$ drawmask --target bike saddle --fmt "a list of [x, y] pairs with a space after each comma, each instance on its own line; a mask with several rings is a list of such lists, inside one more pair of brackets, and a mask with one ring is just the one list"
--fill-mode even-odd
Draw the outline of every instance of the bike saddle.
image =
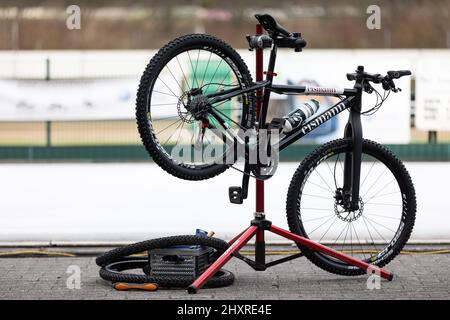
[[277, 22], [271, 15], [267, 14], [255, 14], [255, 17], [258, 21], [269, 34], [277, 33], [288, 37], [292, 36], [292, 33], [288, 31], [283, 27], [277, 23]]
[[276, 22], [276, 21], [271, 15], [267, 14], [256, 14], [255, 17], [258, 21], [269, 34], [269, 35], [275, 42], [278, 47], [283, 48], [294, 48], [296, 52], [301, 51], [306, 45], [306, 41], [302, 38], [300, 33], [296, 33], [290, 32]]

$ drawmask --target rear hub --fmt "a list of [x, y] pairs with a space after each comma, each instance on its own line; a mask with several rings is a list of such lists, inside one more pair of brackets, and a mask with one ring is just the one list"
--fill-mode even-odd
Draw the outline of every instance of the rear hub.
[[207, 114], [211, 107], [209, 100], [203, 93], [201, 89], [191, 89], [187, 94], [187, 102], [185, 107], [189, 112], [195, 120], [201, 120], [207, 118]]

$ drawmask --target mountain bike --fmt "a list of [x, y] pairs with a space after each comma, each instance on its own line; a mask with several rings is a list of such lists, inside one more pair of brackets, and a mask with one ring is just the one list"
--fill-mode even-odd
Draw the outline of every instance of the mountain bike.
[[[140, 136], [146, 149], [157, 165], [178, 178], [189, 180], [204, 180], [218, 175], [234, 165], [238, 158], [233, 151], [242, 146], [244, 163], [242, 187], [230, 187], [230, 202], [241, 204], [247, 195], [249, 177], [264, 180], [270, 178], [275, 161], [272, 154], [268, 161], [250, 161], [251, 149], [266, 148], [276, 140], [277, 153], [328, 121], [346, 110], [350, 113], [342, 138], [324, 144], [306, 156], [297, 169], [291, 181], [287, 194], [286, 209], [288, 224], [292, 233], [328, 245], [365, 262], [381, 267], [391, 261], [401, 250], [409, 239], [415, 221], [416, 205], [415, 190], [410, 176], [403, 163], [385, 146], [363, 138], [361, 115], [370, 115], [378, 110], [391, 92], [399, 92], [394, 80], [411, 74], [409, 70], [391, 71], [384, 75], [367, 73], [361, 65], [352, 73], [347, 73], [347, 79], [354, 82], [353, 88], [336, 88], [274, 84], [275, 66], [278, 48], [290, 48], [299, 53], [307, 45], [300, 33], [289, 32], [268, 14], [254, 15], [267, 33], [247, 36], [250, 49], [271, 49], [265, 78], [254, 81], [245, 63], [238, 53], [224, 41], [206, 34], [191, 34], [177, 38], [161, 48], [149, 63], [142, 76], [137, 94], [136, 115]], [[337, 103], [286, 133], [282, 129], [285, 118], [276, 118], [266, 121], [271, 94], [288, 94], [333, 97], [339, 99]], [[316, 265], [330, 272], [345, 275], [360, 275], [366, 271], [330, 256], [298, 245], [303, 253]], [[362, 94], [377, 94], [377, 104], [368, 110], [362, 110]], [[382, 96], [373, 84], [380, 84], [385, 91]], [[265, 129], [268, 133], [263, 140], [261, 134]], [[210, 151], [206, 157], [204, 150]]]

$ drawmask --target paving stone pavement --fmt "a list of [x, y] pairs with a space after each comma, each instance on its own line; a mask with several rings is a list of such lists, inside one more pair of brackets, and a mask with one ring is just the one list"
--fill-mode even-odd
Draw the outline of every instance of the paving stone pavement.
[[[334, 299], [450, 299], [450, 255], [446, 254], [435, 255], [401, 255], [388, 265], [388, 269], [398, 276], [393, 282], [382, 280], [380, 289], [367, 290], [367, 276], [346, 277], [328, 273], [316, 267], [304, 258], [295, 260], [270, 268], [264, 272], [256, 272], [240, 260], [234, 259], [227, 265], [227, 269], [235, 273], [236, 279], [233, 285], [225, 288], [205, 289], [194, 295], [189, 295], [183, 290], [160, 290], [156, 292], [146, 292], [134, 291], [124, 292], [116, 291], [106, 282], [99, 278], [98, 270], [93, 257], [44, 257], [22, 258], [0, 258], [0, 279], [3, 288], [0, 292], [0, 299], [172, 299]], [[80, 266], [81, 274], [81, 289], [69, 289], [66, 284], [68, 276], [67, 270], [70, 265]], [[268, 256], [268, 262], [276, 257]]]

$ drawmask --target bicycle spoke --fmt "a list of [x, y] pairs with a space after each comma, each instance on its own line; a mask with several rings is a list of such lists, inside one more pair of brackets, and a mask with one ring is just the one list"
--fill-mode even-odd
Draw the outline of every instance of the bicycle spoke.
[[178, 128], [183, 124], [184, 124], [184, 121], [182, 121], [175, 129], [174, 131], [169, 137], [163, 144], [164, 145], [168, 143], [166, 142], [169, 142], [172, 137], [177, 131]]
[[[198, 51], [196, 65], [194, 72], [194, 75], [196, 75], [196, 73], [198, 65], [200, 53], [200, 48]], [[197, 84], [198, 86], [198, 81]]]
[[331, 168], [328, 163], [328, 161], [325, 161], [326, 164], [329, 170], [329, 171], [331, 174], [333, 178], [334, 181], [335, 179], [335, 175], [331, 169]]
[[180, 121], [183, 121], [180, 119], [176, 121], [171, 124], [160, 131], [159, 131], [155, 134], [157, 135], [162, 132], [166, 130], [167, 129]]
[[168, 90], [169, 88], [169, 90], [172, 94], [178, 98], [178, 97], [166, 83], [158, 76], [157, 80], [158, 78], [164, 85]]
[[188, 82], [185, 74], [182, 67], [181, 68], [181, 63], [179, 61], [178, 56], [174, 57], [176, 58], [177, 62], [182, 73], [185, 80], [186, 84], [187, 85], [189, 90], [191, 90], [191, 87], [189, 86], [189, 82]]
[[171, 116], [159, 118], [154, 119], [154, 120], [158, 121], [170, 119], [177, 118], [179, 118], [179, 115], [173, 115], [175, 116]]
[[217, 107], [213, 107], [215, 110], [216, 111], [218, 112], [223, 116], [241, 128], [241, 129], [246, 130], [246, 128], [235, 121], [222, 112], [218, 109], [215, 108]]
[[350, 254], [354, 253], [353, 252], [353, 243], [352, 228], [352, 223], [350, 220], [349, 224], [350, 238]]
[[369, 188], [366, 192], [362, 197], [363, 198], [365, 197], [374, 186], [379, 180], [383, 175], [384, 173], [387, 169], [387, 167], [385, 167], [383, 171], [378, 177], [375, 181]]
[[324, 179], [321, 174], [320, 174], [318, 170], [315, 170], [315, 171], [319, 176], [321, 179], [326, 185], [332, 194], [334, 194], [333, 190], [332, 189]]
[[394, 191], [396, 192], [391, 192], [375, 196], [372, 197], [367, 200], [370, 200], [374, 198], [377, 198], [389, 195], [395, 194], [399, 194], [401, 192], [399, 191]]
[[[310, 183], [328, 192], [330, 192], [330, 190], [323, 187], [318, 184], [308, 180], [308, 183]], [[334, 197], [334, 194], [335, 193], [331, 192], [333, 195]]]
[[[396, 181], [394, 177], [393, 179], [386, 184], [381, 188], [380, 188], [378, 192], [376, 192], [374, 196], [378, 195], [381, 191], [385, 190], [387, 186], [391, 184], [392, 182]], [[370, 201], [373, 197], [368, 197], [370, 198], [366, 199], [366, 202]]]
[[175, 141], [175, 145], [178, 145], [181, 134], [183, 130], [183, 128], [185, 124], [184, 120], [183, 123], [179, 131], [178, 137], [176, 143]]
[[[227, 100], [217, 103], [215, 106], [213, 106], [214, 109], [217, 108], [217, 107], [222, 105], [226, 103], [227, 102], [229, 101]], [[222, 110], [224, 110], [223, 108]]]
[[224, 111], [231, 111], [242, 110], [242, 108], [225, 108], [220, 110]]
[[308, 210], [323, 211], [332, 211], [332, 209], [326, 208], [311, 208], [307, 207], [309, 208], [301, 208], [304, 210]]
[[347, 228], [345, 233], [344, 240], [341, 247], [341, 252], [344, 251], [345, 241], [346, 241], [348, 232], [350, 228], [350, 224], [348, 222], [347, 224]]
[[370, 213], [364, 212], [365, 215], [371, 215], [385, 218], [389, 219], [398, 220], [398, 218], [391, 217], [377, 214]]
[[373, 247], [374, 247], [374, 248], [376, 252], [378, 250], [375, 245], [375, 242], [371, 233], [365, 220], [363, 218], [363, 221], [365, 225], [371, 239]]
[[[199, 87], [198, 83], [198, 79], [197, 81], [196, 76], [194, 72], [193, 76], [194, 76], [192, 80], [192, 88], [194, 85], [194, 79], [196, 83], [197, 84], [197, 88]], [[191, 58], [189, 53], [189, 49], [188, 51], [186, 51], [190, 62], [191, 68], [194, 69]]]
[[310, 222], [310, 221], [314, 221], [326, 218], [333, 216], [335, 215], [333, 213], [332, 215], [328, 215], [316, 218], [305, 220], [303, 220], [303, 223]]
[[369, 204], [371, 205], [386, 206], [395, 206], [402, 207], [402, 205], [398, 204], [392, 204], [378, 203], [370, 202], [366, 202], [365, 205]]
[[231, 71], [232, 71], [231, 67], [223, 79], [220, 83], [218, 87], [220, 87], [227, 78]]
[[178, 100], [178, 97], [176, 95], [172, 94], [159, 91], [154, 89], [153, 92], [169, 96], [173, 96], [174, 97]]
[[205, 88], [205, 91], [207, 87], [208, 89], [215, 76], [223, 60], [222, 59], [218, 62], [220, 63], [218, 64], [212, 77], [211, 77], [209, 82]]
[[171, 70], [168, 65], [168, 64], [164, 67], [167, 68], [172, 77], [175, 81], [180, 89], [180, 92], [183, 92], [183, 88], [182, 87], [178, 81], [173, 74]]
[[368, 218], [370, 217], [364, 217], [367, 219], [370, 221], [371, 221], [376, 224], [386, 229], [387, 230], [388, 230], [395, 234], [395, 231], [377, 222], [372, 219]]
[[211, 51], [209, 55], [208, 61], [203, 74], [201, 83], [201, 87], [203, 87], [205, 76], [208, 69], [209, 64], [211, 59], [212, 53]]
[[337, 217], [336, 215], [335, 218], [332, 223], [328, 228], [326, 231], [318, 241], [320, 243], [325, 236], [334, 224], [338, 218]]
[[356, 237], [362, 253], [364, 258], [364, 260], [366, 260], [366, 256], [364, 252], [364, 250], [360, 241], [355, 227], [353, 223], [351, 223], [351, 225], [352, 227]]
[[333, 219], [333, 216], [327, 220], [316, 228], [311, 232], [308, 234], [312, 235], [312, 233], [313, 233], [325, 224], [332, 219]]
[[374, 160], [369, 170], [360, 186], [360, 190], [362, 190], [362, 188], [366, 180], [374, 166], [377, 160]]
[[341, 231], [338, 236], [335, 240], [333, 244], [334, 245], [336, 245], [338, 240], [339, 240], [340, 237], [346, 229], [347, 225], [345, 225], [343, 229]]
[[171, 106], [175, 105], [176, 107], [177, 103], [165, 103], [163, 104], [150, 104], [150, 107], [161, 106], [166, 106], [173, 105]]
[[388, 241], [385, 239], [384, 238], [379, 232], [377, 228], [375, 228], [371, 222], [366, 217], [362, 216], [363, 219], [369, 223], [378, 235], [383, 241], [385, 241], [386, 244], [388, 244]]
[[304, 193], [300, 194], [303, 196], [308, 196], [318, 198], [330, 200], [328, 199], [331, 199], [323, 196], [315, 195]]

